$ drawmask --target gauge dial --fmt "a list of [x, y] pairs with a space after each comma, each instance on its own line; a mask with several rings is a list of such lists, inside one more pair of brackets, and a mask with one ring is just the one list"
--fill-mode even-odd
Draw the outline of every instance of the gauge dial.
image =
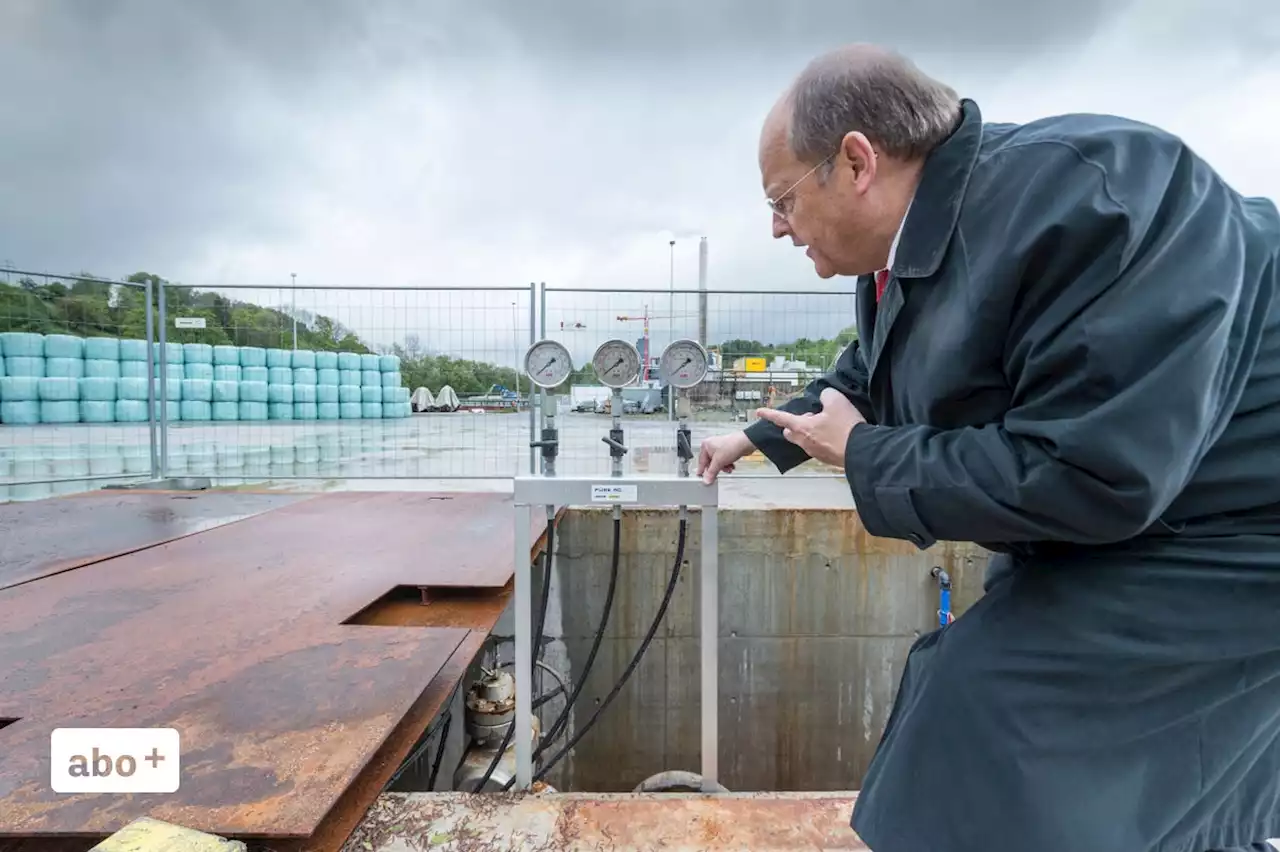
[[526, 373], [535, 384], [543, 388], [554, 388], [566, 381], [573, 369], [569, 350], [559, 342], [551, 340], [542, 340], [533, 344], [526, 353], [524, 364]]
[[693, 387], [703, 381], [708, 371], [708, 357], [706, 351], [697, 341], [690, 339], [681, 339], [672, 342], [664, 350], [660, 360], [662, 372], [669, 384], [682, 389]]
[[639, 376], [641, 366], [639, 353], [633, 344], [621, 339], [612, 339], [600, 345], [593, 358], [592, 365], [597, 379], [603, 384], [612, 388], [620, 388], [630, 384]]

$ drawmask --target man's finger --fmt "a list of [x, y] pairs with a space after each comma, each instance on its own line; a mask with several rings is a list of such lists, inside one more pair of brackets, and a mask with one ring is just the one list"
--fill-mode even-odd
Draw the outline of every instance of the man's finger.
[[763, 419], [783, 428], [795, 428], [799, 419], [798, 415], [774, 409], [763, 408], [756, 411], [757, 416]]

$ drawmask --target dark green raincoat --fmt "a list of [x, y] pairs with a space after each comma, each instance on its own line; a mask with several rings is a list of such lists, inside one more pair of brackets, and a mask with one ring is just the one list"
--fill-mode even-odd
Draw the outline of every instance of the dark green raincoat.
[[[918, 640], [911, 653], [891, 717], [854, 812], [853, 826], [874, 852], [1205, 852], [1280, 837], [1280, 313], [1276, 301], [1280, 220], [1272, 202], [1241, 197], [1176, 136], [1116, 117], [1075, 115], [1018, 125], [983, 123], [978, 107], [966, 100], [962, 124], [929, 159], [903, 229], [887, 288], [878, 304], [870, 277], [858, 282], [858, 341], [843, 354], [836, 369], [785, 409], [816, 412], [820, 390], [833, 385], [849, 397], [869, 421], [851, 431], [844, 472], [868, 532], [928, 546], [939, 540], [974, 540], [996, 551], [983, 599], [953, 624]], [[784, 472], [807, 459], [771, 423], [749, 426], [750, 439]]]

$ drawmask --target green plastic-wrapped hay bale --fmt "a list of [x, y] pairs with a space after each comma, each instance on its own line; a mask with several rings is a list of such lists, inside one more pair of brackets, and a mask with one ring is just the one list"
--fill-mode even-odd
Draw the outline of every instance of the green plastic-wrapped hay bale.
[[338, 353], [321, 351], [315, 353], [315, 367], [318, 369], [338, 369], [339, 363]]
[[345, 420], [348, 419], [360, 419], [363, 417], [362, 406], [361, 402], [342, 402], [340, 405], [340, 418]]
[[214, 401], [211, 406], [211, 416], [213, 421], [235, 421], [239, 419], [239, 403], [235, 401]]
[[[39, 396], [42, 402], [52, 402], [79, 401], [80, 378], [66, 377], [46, 377], [39, 380]], [[75, 421], [44, 421], [48, 422], [77, 422]], [[60, 412], [65, 409], [53, 409]], [[44, 416], [42, 412], [42, 421]]]
[[[119, 360], [126, 361], [141, 362], [145, 364], [147, 360], [147, 344], [145, 340], [129, 339], [121, 339], [119, 343]], [[117, 418], [119, 421], [119, 412], [117, 412]]]
[[[145, 402], [148, 398], [148, 382], [146, 378], [130, 378], [120, 378], [118, 385], [118, 399], [124, 401], [136, 401]], [[131, 422], [120, 416], [118, 406], [117, 419], [123, 422]], [[157, 397], [159, 392], [157, 387]]]
[[275, 385], [293, 385], [293, 372], [292, 368], [286, 367], [275, 366], [273, 367], [268, 367], [268, 383]]
[[83, 356], [86, 361], [93, 360], [120, 361], [120, 339], [107, 337], [91, 337], [84, 340], [84, 352]]
[[365, 419], [381, 419], [382, 415], [382, 403], [380, 402], [368, 402], [362, 403], [362, 417]]
[[268, 402], [274, 404], [285, 404], [292, 405], [294, 401], [292, 384], [268, 384]]
[[84, 356], [84, 339], [76, 336], [57, 334], [52, 334], [44, 336], [43, 356], [47, 359], [77, 359], [82, 360]]
[[195, 380], [214, 381], [214, 367], [212, 364], [195, 362], [189, 362], [184, 365], [184, 374], [183, 378], [189, 380]]
[[213, 364], [221, 366], [240, 366], [240, 351], [239, 347], [227, 345], [216, 345], [213, 349]]
[[44, 358], [44, 340], [43, 335], [26, 332], [6, 332], [0, 334], [0, 355], [7, 357], [25, 357]]
[[266, 365], [270, 368], [276, 367], [287, 368], [292, 368], [292, 354], [290, 350], [273, 348], [266, 350]]
[[182, 421], [205, 422], [212, 420], [212, 407], [210, 401], [184, 399], [180, 404], [181, 417]]
[[[183, 343], [167, 342], [162, 351], [160, 343], [153, 344], [153, 361], [158, 364], [163, 350], [165, 361], [166, 365], [181, 365], [190, 360], [186, 356], [186, 348]], [[191, 344], [196, 347], [203, 346], [203, 344]]]
[[293, 417], [295, 420], [310, 421], [318, 420], [318, 405], [313, 402], [295, 402], [293, 408]]
[[293, 350], [291, 354], [291, 361], [290, 366], [296, 370], [300, 368], [316, 369], [316, 352], [309, 350]]
[[361, 387], [357, 384], [343, 384], [338, 387], [339, 402], [344, 404], [351, 403], [359, 403], [361, 400]]
[[239, 347], [240, 353], [239, 363], [242, 368], [253, 367], [263, 367], [267, 366], [266, 359], [266, 350], [258, 347], [253, 347], [243, 346]]
[[245, 389], [242, 385], [241, 392], [241, 401], [239, 405], [240, 420], [245, 421], [266, 421], [268, 418], [268, 404], [264, 401], [245, 401], [244, 396]]
[[269, 386], [266, 382], [250, 381], [242, 381], [240, 384], [239, 393], [240, 403], [248, 402], [264, 404], [268, 402], [269, 396]]
[[[45, 400], [40, 402], [40, 423], [45, 424], [68, 424], [80, 422], [80, 404], [78, 400], [72, 399], [65, 400]], [[73, 379], [45, 379], [44, 381], [64, 381], [77, 382]]]
[[401, 366], [401, 362], [399, 357], [394, 355], [382, 355], [379, 360], [379, 369], [385, 373], [399, 373]]
[[294, 367], [292, 373], [292, 382], [296, 385], [311, 385], [313, 386], [318, 384], [318, 372], [315, 368], [307, 367]]
[[80, 422], [89, 423], [108, 423], [115, 422], [115, 414], [116, 402], [112, 400], [91, 400], [85, 399], [80, 401]]
[[294, 419], [293, 415], [294, 405], [290, 402], [272, 402], [268, 404], [269, 419], [273, 421], [290, 421]]
[[317, 414], [319, 420], [336, 420], [340, 419], [340, 405], [335, 401], [322, 401], [317, 404]]
[[367, 354], [360, 354], [361, 371], [371, 371], [380, 372], [381, 357], [375, 354]]
[[382, 387], [382, 375], [379, 371], [373, 370], [365, 370], [361, 372], [360, 386], [369, 386]]
[[295, 404], [304, 403], [316, 403], [318, 398], [318, 386], [314, 384], [295, 384], [293, 387], [293, 401]]
[[397, 419], [409, 417], [411, 413], [409, 403], [407, 402], [382, 402], [382, 415], [384, 419]]
[[[118, 395], [118, 379], [103, 377], [87, 377], [79, 380], [80, 389], [78, 394], [81, 401], [115, 402]], [[112, 420], [114, 420], [114, 407], [112, 407]], [[111, 422], [109, 421], [92, 421], [96, 422]]]
[[183, 345], [183, 356], [187, 364], [197, 363], [198, 364], [213, 364], [213, 348], [210, 344], [196, 343], [187, 343]]
[[339, 371], [339, 380], [338, 384], [341, 386], [352, 386], [359, 387], [361, 383], [361, 372], [358, 370], [348, 370], [344, 369]]
[[386, 388], [383, 389], [383, 400], [384, 404], [390, 402], [397, 402], [409, 403], [411, 398], [409, 388], [401, 386], [402, 387]]
[[343, 370], [352, 370], [357, 372], [361, 369], [360, 362], [360, 355], [356, 353], [342, 352], [338, 354], [338, 369]]
[[0, 379], [0, 401], [10, 402], [39, 401], [39, 384], [41, 378], [20, 376], [7, 376]]
[[[209, 379], [185, 379], [182, 383], [182, 389], [181, 396], [183, 401], [211, 402], [213, 398], [213, 381]], [[187, 365], [188, 367], [195, 366], [209, 366], [207, 365]]]
[[383, 389], [379, 386], [361, 386], [361, 403], [376, 403], [381, 404], [383, 401]]
[[241, 367], [234, 365], [216, 365], [214, 368], [214, 374], [213, 378], [215, 381], [234, 382], [238, 382], [242, 380]]
[[212, 401], [215, 403], [238, 403], [240, 396], [240, 383], [233, 381], [214, 381], [212, 385]]
[[45, 362], [45, 376], [55, 378], [67, 378], [78, 379], [83, 377], [85, 373], [85, 362], [82, 358], [60, 357], [46, 357]]
[[316, 386], [316, 401], [319, 403], [337, 403], [340, 401], [339, 396], [339, 387], [336, 385], [325, 385], [321, 384]]
[[397, 388], [402, 386], [402, 375], [397, 371], [395, 372], [383, 372], [381, 375], [381, 385], [384, 389]]
[[241, 366], [241, 382], [259, 382], [266, 385], [269, 381], [269, 369], [263, 366]]
[[33, 400], [21, 400], [17, 401], [0, 401], [0, 422], [9, 425], [37, 425], [40, 421], [40, 402]]
[[319, 368], [317, 371], [317, 384], [323, 386], [330, 386], [337, 387], [340, 383], [340, 371], [335, 368]]
[[139, 423], [148, 421], [146, 401], [122, 397], [116, 403], [116, 422]]
[[119, 361], [120, 378], [140, 378], [145, 380], [147, 376], [146, 365], [146, 361], [126, 361]]
[[44, 357], [28, 356], [5, 356], [5, 372], [7, 377], [22, 377], [41, 378], [46, 375], [45, 361]]
[[[121, 377], [121, 362], [113, 359], [87, 359], [83, 362], [83, 376], [87, 378], [98, 378], [117, 379]], [[145, 365], [143, 365], [143, 374], [145, 377]]]

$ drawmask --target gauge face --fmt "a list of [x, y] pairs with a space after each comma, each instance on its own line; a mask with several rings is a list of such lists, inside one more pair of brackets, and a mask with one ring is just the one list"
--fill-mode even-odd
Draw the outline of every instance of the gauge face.
[[526, 354], [524, 364], [526, 373], [535, 384], [543, 388], [552, 388], [558, 386], [567, 380], [573, 368], [569, 351], [560, 343], [552, 340], [541, 340], [531, 346]]
[[675, 340], [666, 347], [661, 357], [661, 369], [669, 384], [677, 388], [690, 388], [700, 383], [706, 376], [708, 369], [708, 357], [706, 352], [698, 342], [690, 339]]
[[591, 362], [597, 379], [603, 384], [612, 388], [620, 388], [632, 383], [639, 375], [641, 366], [639, 353], [633, 344], [621, 339], [615, 339], [604, 342], [597, 350]]

